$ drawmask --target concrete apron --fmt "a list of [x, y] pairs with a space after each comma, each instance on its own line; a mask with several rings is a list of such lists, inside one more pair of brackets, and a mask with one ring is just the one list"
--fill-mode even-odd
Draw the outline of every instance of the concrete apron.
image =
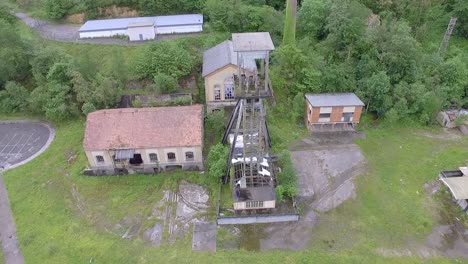
[[24, 258], [20, 250], [18, 241], [16, 235], [16, 229], [12, 213], [10, 208], [9, 201], [6, 189], [3, 181], [3, 177], [0, 170], [0, 239], [2, 246], [3, 253], [5, 258], [6, 264], [24, 264]]

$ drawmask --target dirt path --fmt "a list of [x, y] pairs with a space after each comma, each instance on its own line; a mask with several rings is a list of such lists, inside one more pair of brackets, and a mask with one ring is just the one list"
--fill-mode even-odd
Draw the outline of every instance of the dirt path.
[[3, 177], [1, 173], [0, 174], [0, 234], [0, 239], [2, 246], [2, 248], [6, 262], [6, 264], [20, 264], [24, 263], [24, 258], [20, 250], [18, 241], [16, 235], [16, 229], [12, 214], [9, 203], [7, 192], [5, 186], [3, 182]]

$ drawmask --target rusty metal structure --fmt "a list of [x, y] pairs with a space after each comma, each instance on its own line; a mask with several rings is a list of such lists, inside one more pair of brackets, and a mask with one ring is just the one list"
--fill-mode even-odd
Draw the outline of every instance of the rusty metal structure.
[[[222, 180], [226, 184], [231, 183], [235, 210], [264, 209], [275, 208], [275, 189], [276, 183], [273, 165], [270, 155], [271, 144], [268, 131], [263, 100], [273, 97], [273, 92], [268, 74], [269, 64], [269, 52], [275, 49], [268, 32], [258, 32], [256, 33], [236, 33], [232, 35], [233, 46], [238, 62], [237, 75], [233, 76], [235, 88], [235, 96], [237, 103], [231, 115], [222, 140], [223, 144], [230, 142], [230, 153], [227, 163], [226, 173]], [[256, 63], [257, 71], [254, 75], [247, 76], [243, 65]]]

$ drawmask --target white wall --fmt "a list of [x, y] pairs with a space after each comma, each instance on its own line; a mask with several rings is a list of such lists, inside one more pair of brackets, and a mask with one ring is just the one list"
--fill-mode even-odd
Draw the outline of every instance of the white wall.
[[152, 26], [148, 26], [146, 27], [134, 27], [128, 28], [127, 32], [129, 37], [129, 40], [132, 41], [140, 41], [140, 34], [142, 35], [143, 39], [143, 40], [147, 40], [154, 39], [155, 37], [155, 28]]
[[201, 25], [189, 25], [185, 26], [181, 26], [163, 27], [156, 27], [156, 33], [159, 34], [164, 34], [183, 33], [202, 32], [203, 30], [203, 26]]
[[127, 35], [127, 30], [125, 29], [121, 29], [123, 30], [112, 30], [98, 31], [84, 32], [79, 32], [80, 38], [93, 38], [106, 37], [110, 37], [120, 35]]
[[126, 29], [116, 30], [108, 30], [85, 32], [79, 32], [80, 38], [101, 38], [110, 37], [118, 35], [124, 35], [129, 36], [131, 41], [139, 40], [139, 34], [143, 34], [144, 39], [154, 39], [156, 34], [167, 34], [182, 33], [203, 32], [203, 25], [188, 25], [186, 26], [160, 27], [157, 27], [150, 29], [150, 27], [138, 27]]

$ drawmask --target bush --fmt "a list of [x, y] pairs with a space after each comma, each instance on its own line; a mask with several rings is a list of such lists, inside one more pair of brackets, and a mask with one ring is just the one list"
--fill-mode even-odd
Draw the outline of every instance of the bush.
[[0, 90], [0, 111], [4, 113], [11, 113], [20, 112], [26, 110], [28, 105], [29, 93], [23, 86], [15, 82], [7, 82], [4, 90]]
[[218, 143], [211, 148], [209, 153], [208, 155], [207, 162], [208, 174], [210, 178], [217, 179], [219, 180], [224, 174], [226, 171], [227, 160], [229, 156], [229, 148], [219, 143]]
[[68, 12], [71, 7], [73, 7], [73, 2], [69, 0], [46, 0], [44, 4], [45, 11], [48, 17], [52, 19], [60, 19], [64, 17]]
[[154, 80], [154, 85], [153, 87], [156, 92], [164, 94], [169, 94], [175, 92], [177, 89], [178, 84], [176, 79], [175, 79], [171, 76], [163, 73], [159, 73], [155, 75]]
[[304, 94], [301, 92], [299, 92], [293, 99], [293, 113], [292, 111], [293, 119], [296, 121], [301, 121], [304, 119], [305, 105], [305, 101]]
[[95, 106], [92, 103], [88, 102], [86, 103], [84, 103], [82, 107], [82, 111], [84, 115], [88, 115], [86, 114], [93, 112], [97, 110]]
[[164, 74], [178, 80], [179, 78], [190, 74], [194, 65], [194, 59], [190, 53], [180, 45], [174, 42], [159, 42], [147, 46], [138, 56], [133, 69], [137, 77], [141, 79], [146, 78], [153, 78], [159, 74]]
[[296, 175], [291, 159], [290, 155], [288, 151], [283, 151], [279, 158], [279, 163], [281, 167], [281, 172], [277, 175], [278, 183], [279, 183], [276, 188], [277, 200], [282, 201], [286, 197], [292, 197], [298, 195], [296, 179]]

